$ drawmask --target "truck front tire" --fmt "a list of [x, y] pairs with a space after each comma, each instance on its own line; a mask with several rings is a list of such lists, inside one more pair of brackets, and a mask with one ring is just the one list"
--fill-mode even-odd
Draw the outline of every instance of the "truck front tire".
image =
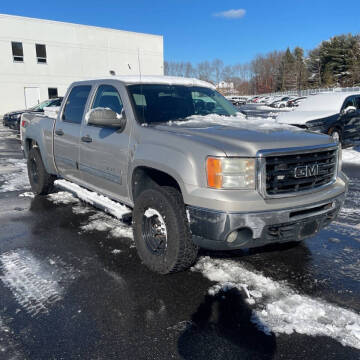
[[159, 187], [161, 186], [145, 190], [137, 197], [133, 211], [133, 225], [134, 237], [138, 254], [143, 263], [153, 271], [163, 274], [178, 272], [188, 269], [193, 264], [197, 257], [198, 247], [193, 243], [185, 208], [181, 194], [177, 189], [170, 187]]
[[32, 191], [36, 195], [43, 195], [51, 193], [53, 189], [54, 184], [55, 176], [48, 174], [43, 163], [40, 152], [38, 148], [35, 147], [30, 149], [28, 156], [27, 163], [28, 175]]

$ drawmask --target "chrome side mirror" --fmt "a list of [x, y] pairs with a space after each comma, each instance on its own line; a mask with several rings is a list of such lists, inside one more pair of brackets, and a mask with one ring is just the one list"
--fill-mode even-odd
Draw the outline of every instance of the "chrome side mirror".
[[343, 110], [343, 113], [346, 114], [354, 112], [357, 110], [356, 107], [352, 106], [349, 106]]
[[121, 114], [118, 114], [112, 110], [108, 108], [104, 108], [98, 107], [88, 111], [85, 117], [88, 125], [91, 125], [105, 127], [111, 127], [120, 129], [124, 129], [126, 124], [126, 118], [124, 110], [122, 110]]

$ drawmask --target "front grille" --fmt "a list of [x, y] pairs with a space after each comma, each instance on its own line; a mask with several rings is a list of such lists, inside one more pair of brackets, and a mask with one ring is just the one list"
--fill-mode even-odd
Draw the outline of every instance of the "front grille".
[[302, 191], [308, 191], [331, 183], [336, 176], [337, 168], [337, 149], [327, 149], [325, 150], [319, 150], [315, 152], [311, 152], [298, 154], [280, 155], [273, 155], [265, 158], [266, 193], [270, 196], [285, 196], [291, 194], [295, 194]]

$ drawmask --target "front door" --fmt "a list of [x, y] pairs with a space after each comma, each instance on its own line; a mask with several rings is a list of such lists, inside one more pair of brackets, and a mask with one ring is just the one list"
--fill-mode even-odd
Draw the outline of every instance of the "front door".
[[60, 119], [57, 119], [54, 134], [54, 156], [56, 165], [61, 176], [71, 181], [80, 180], [79, 165], [78, 167], [79, 157], [79, 148], [81, 124], [83, 119], [86, 106], [91, 89], [91, 85], [80, 85], [72, 88], [66, 100], [62, 114]]
[[[127, 122], [125, 129], [119, 133], [118, 129], [110, 127], [89, 125], [85, 121], [82, 126], [81, 130], [80, 153], [79, 167], [81, 172], [82, 181], [86, 186], [117, 200], [126, 202], [128, 198], [127, 183], [127, 173], [130, 131], [131, 124]], [[114, 86], [106, 84], [99, 85], [90, 108], [109, 108], [120, 115], [124, 106], [118, 90]]]
[[39, 104], [40, 100], [40, 89], [37, 87], [26, 87], [24, 88], [25, 100], [25, 105], [26, 109], [28, 109], [35, 106]]
[[351, 106], [357, 109], [347, 112], [342, 115], [343, 130], [342, 137], [342, 142], [344, 146], [352, 146], [360, 141], [360, 96], [352, 96], [347, 98], [341, 110], [344, 111]]

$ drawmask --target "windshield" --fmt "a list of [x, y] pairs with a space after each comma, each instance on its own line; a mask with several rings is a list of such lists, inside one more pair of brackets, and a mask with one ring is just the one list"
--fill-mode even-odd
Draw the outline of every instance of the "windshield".
[[59, 106], [61, 105], [61, 100], [59, 99], [49, 99], [51, 100], [46, 100], [37, 105], [30, 109], [31, 110], [35, 111], [38, 110], [42, 110], [46, 107]]
[[140, 84], [138, 85], [129, 85], [128, 89], [133, 102], [137, 118], [142, 123], [154, 123], [183, 120], [190, 116], [195, 115], [205, 116], [211, 114], [215, 114], [225, 116], [235, 116], [238, 110], [227, 100], [217, 92], [209, 88], [193, 86], [193, 87], [177, 85]]

